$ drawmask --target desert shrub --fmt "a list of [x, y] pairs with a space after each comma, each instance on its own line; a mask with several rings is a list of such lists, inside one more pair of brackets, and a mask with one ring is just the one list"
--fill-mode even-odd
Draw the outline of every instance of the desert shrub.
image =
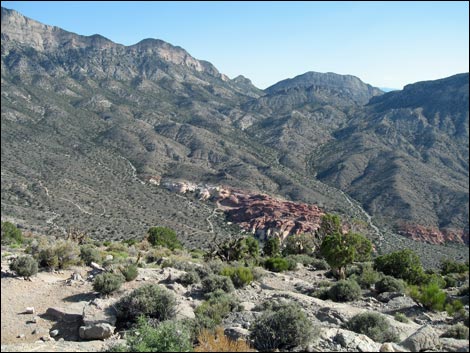
[[289, 255], [283, 259], [287, 260], [286, 261], [288, 265], [288, 268], [286, 268], [290, 271], [294, 271], [297, 270], [297, 264], [298, 262], [294, 255]]
[[31, 256], [27, 255], [20, 257], [16, 258], [11, 262], [9, 266], [10, 270], [14, 271], [18, 276], [29, 277], [33, 276], [33, 275], [37, 274], [38, 270], [38, 265], [37, 261]]
[[313, 254], [316, 247], [315, 238], [313, 234], [302, 233], [302, 234], [288, 236], [285, 240], [284, 245], [282, 252], [285, 256], [289, 255], [304, 254]]
[[461, 287], [458, 292], [458, 296], [469, 296], [469, 286], [468, 284], [466, 285]]
[[246, 267], [240, 267], [227, 267], [223, 268], [220, 274], [224, 276], [230, 277], [233, 283], [236, 288], [240, 288], [243, 287], [248, 284], [253, 280], [253, 274], [250, 268]]
[[328, 287], [321, 287], [317, 289], [310, 295], [318, 299], [325, 300], [329, 299], [329, 292], [330, 288]]
[[442, 337], [446, 337], [458, 339], [464, 339], [468, 340], [469, 338], [469, 328], [461, 324], [457, 324], [450, 327], [440, 336]]
[[446, 312], [451, 316], [452, 316], [457, 313], [459, 314], [463, 314], [465, 312], [463, 303], [459, 300], [453, 300], [453, 301], [446, 304], [445, 307]]
[[61, 240], [56, 243], [49, 246], [39, 251], [38, 256], [39, 265], [42, 267], [45, 267], [53, 269], [57, 268], [61, 269], [65, 269], [73, 265], [78, 264], [80, 260], [79, 253], [80, 251], [77, 244], [73, 242], [66, 240]]
[[135, 245], [140, 242], [137, 239], [133, 238], [132, 239], [128, 239], [120, 241], [122, 242], [122, 243], [127, 245], [129, 247]]
[[409, 321], [409, 320], [405, 314], [398, 312], [394, 315], [394, 319], [397, 321], [404, 323], [408, 323]]
[[445, 288], [456, 287], [457, 283], [457, 279], [455, 278], [451, 275], [447, 275], [444, 277], [445, 283]]
[[352, 280], [340, 280], [329, 289], [329, 298], [336, 302], [343, 302], [352, 301], [356, 300], [360, 298], [362, 294], [361, 289], [357, 282]]
[[276, 311], [267, 310], [250, 325], [250, 337], [253, 341], [256, 349], [263, 351], [273, 350], [277, 349], [282, 350], [287, 350], [297, 346], [306, 345], [314, 334], [314, 330], [310, 320], [307, 317], [300, 306], [296, 303], [290, 302], [279, 306]]
[[367, 313], [358, 314], [351, 318], [347, 324], [348, 329], [357, 333], [364, 334], [373, 340], [380, 343], [387, 342], [392, 342], [397, 341], [398, 337], [392, 330], [389, 323], [385, 317], [377, 313], [373, 312], [365, 312]]
[[107, 295], [119, 289], [123, 283], [124, 279], [122, 275], [111, 273], [101, 273], [94, 278], [93, 285], [93, 289], [101, 294]]
[[133, 264], [129, 264], [127, 265], [119, 268], [120, 271], [124, 277], [127, 282], [129, 282], [137, 278], [138, 274], [138, 269], [137, 265]]
[[231, 292], [234, 290], [234, 286], [232, 280], [228, 277], [220, 275], [212, 274], [205, 277], [202, 281], [202, 288], [205, 293], [208, 293], [213, 292], [217, 290], [221, 290], [225, 292]]
[[176, 313], [176, 299], [172, 292], [156, 284], [147, 284], [135, 290], [123, 298], [115, 305], [118, 319], [123, 322], [135, 322], [140, 315], [141, 315], [161, 321], [173, 319]]
[[394, 278], [395, 277], [389, 276], [384, 276], [375, 284], [375, 288], [378, 293], [389, 292], [395, 292], [404, 293], [405, 289], [405, 284], [402, 280]]
[[446, 293], [441, 289], [437, 283], [431, 281], [431, 283], [423, 285], [419, 287], [415, 286], [409, 286], [409, 295], [415, 300], [419, 302], [428, 309], [440, 311], [444, 310], [444, 306], [446, 301]]
[[270, 258], [266, 259], [264, 263], [264, 267], [269, 270], [274, 272], [278, 272], [287, 271], [289, 268], [289, 264], [287, 260], [283, 258], [277, 257], [273, 257], [275, 258]]
[[440, 288], [445, 288], [446, 284], [445, 278], [438, 274], [433, 273], [431, 274], [426, 274], [422, 283], [423, 284], [436, 283], [439, 287]]
[[107, 246], [106, 251], [108, 252], [127, 253], [128, 249], [128, 248], [127, 244], [119, 242], [112, 242]]
[[11, 222], [5, 221], [6, 222], [1, 222], [1, 244], [3, 245], [22, 244], [24, 240], [21, 230], [20, 230], [13, 224]]
[[310, 265], [315, 270], [329, 270], [330, 268], [326, 260], [323, 259], [313, 258], [313, 260]]
[[419, 256], [409, 249], [405, 249], [377, 257], [374, 261], [374, 265], [377, 270], [383, 272], [384, 274], [403, 279], [412, 284], [421, 284], [425, 279], [425, 274]]
[[198, 283], [200, 282], [200, 278], [198, 274], [195, 270], [193, 270], [186, 272], [186, 273], [179, 277], [177, 281], [182, 284], [186, 286]]
[[207, 300], [195, 309], [196, 325], [196, 332], [199, 333], [205, 329], [213, 330], [217, 326], [221, 324], [224, 317], [225, 317], [231, 312], [240, 310], [239, 301], [232, 296], [231, 296], [220, 290], [207, 294]]
[[178, 249], [182, 249], [182, 244], [178, 239], [175, 231], [169, 228], [165, 227], [151, 227], [148, 231], [148, 235], [147, 240], [154, 246], [162, 246], [167, 248], [171, 250]]
[[463, 263], [448, 259], [446, 259], [441, 262], [441, 267], [440, 265], [442, 275], [446, 275], [450, 273], [464, 273], [468, 271], [469, 271], [469, 265], [467, 261], [467, 263]]
[[296, 263], [300, 263], [305, 266], [308, 266], [313, 264], [314, 263], [321, 262], [322, 260], [325, 264], [326, 262], [322, 259], [317, 259], [309, 255], [302, 254], [299, 254], [295, 255], [289, 255], [285, 258], [287, 259], [291, 259], [295, 260]]
[[368, 289], [374, 284], [378, 281], [380, 276], [378, 272], [374, 270], [371, 264], [372, 263], [364, 263], [361, 267], [361, 272], [357, 279], [358, 284], [363, 288]]
[[191, 335], [187, 327], [180, 322], [176, 321], [164, 321], [155, 326], [149, 323], [147, 318], [140, 316], [138, 320], [136, 327], [132, 329], [126, 340], [128, 346], [126, 351], [131, 352], [188, 352], [192, 351], [192, 344]]
[[251, 270], [253, 275], [253, 279], [256, 281], [258, 281], [263, 277], [265, 276], [266, 272], [262, 267], [260, 267], [256, 266], [258, 267], [253, 267]]
[[263, 252], [264, 256], [272, 257], [279, 256], [280, 254], [280, 241], [278, 237], [269, 237], [264, 244], [263, 248]]
[[98, 264], [102, 262], [102, 256], [100, 250], [95, 246], [92, 244], [88, 244], [80, 246], [80, 258], [85, 264], [89, 266], [92, 262], [98, 263]]
[[223, 327], [216, 327], [214, 333], [209, 330], [204, 330], [197, 336], [198, 344], [193, 351], [198, 352], [250, 352], [254, 351], [250, 346], [248, 342], [241, 340], [233, 340], [225, 336]]

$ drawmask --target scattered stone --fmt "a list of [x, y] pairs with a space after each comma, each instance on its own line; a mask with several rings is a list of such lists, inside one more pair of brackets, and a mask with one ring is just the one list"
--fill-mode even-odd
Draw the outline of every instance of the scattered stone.
[[176, 320], [187, 319], [187, 318], [191, 319], [195, 319], [195, 315], [194, 310], [188, 302], [185, 301], [180, 303], [176, 306]]
[[83, 277], [79, 274], [81, 273], [76, 272], [75, 271], [71, 277], [72, 280], [77, 281], [83, 281]]
[[21, 339], [25, 338], [25, 334], [20, 334], [16, 337]]
[[387, 303], [391, 300], [398, 297], [403, 297], [404, 295], [404, 294], [397, 292], [383, 292], [378, 295], [377, 298], [380, 302]]
[[81, 326], [79, 329], [79, 335], [81, 339], [90, 340], [95, 340], [97, 339], [102, 340], [108, 338], [114, 334], [115, 327], [107, 323], [101, 323], [91, 326]]
[[45, 335], [41, 337], [41, 339], [43, 342], [54, 341], [54, 339], [48, 335]]
[[240, 304], [243, 308], [243, 310], [248, 311], [252, 311], [256, 306], [257, 305], [252, 302], [241, 302]]
[[106, 254], [105, 261], [112, 261], [114, 259], [113, 255], [109, 254], [107, 256]]
[[26, 307], [24, 313], [27, 314], [35, 314], [35, 308], [33, 307]]
[[323, 322], [325, 321], [332, 324], [339, 325], [346, 323], [347, 319], [339, 311], [329, 307], [323, 307], [318, 310], [316, 314], [317, 319]]
[[400, 345], [413, 352], [418, 352], [426, 350], [434, 350], [440, 348], [441, 345], [439, 340], [439, 336], [431, 326], [427, 325], [421, 328], [402, 342], [401, 341]]
[[91, 262], [90, 264], [90, 268], [91, 266], [92, 268], [100, 271], [104, 271], [104, 268], [98, 264], [94, 262]]
[[59, 334], [59, 330], [55, 329], [55, 330], [50, 331], [50, 333], [49, 333], [51, 337], [55, 337]]

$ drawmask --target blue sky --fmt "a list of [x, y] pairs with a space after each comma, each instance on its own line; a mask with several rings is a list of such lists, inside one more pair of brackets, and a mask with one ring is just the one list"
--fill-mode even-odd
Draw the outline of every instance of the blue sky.
[[108, 2], [92, 1], [86, 2], [2, 1], [2, 7], [14, 9], [27, 16], [47, 24], [54, 25], [79, 34], [88, 35], [98, 33], [116, 42], [127, 45], [134, 44], [145, 38], [157, 38], [182, 47], [198, 59], [210, 61], [223, 73], [232, 78], [241, 74], [251, 79], [256, 86], [265, 88], [283, 79], [290, 78], [308, 71], [331, 72], [354, 75], [375, 86], [399, 88], [408, 83], [445, 77], [458, 73], [469, 71], [469, 2], [252, 2]]

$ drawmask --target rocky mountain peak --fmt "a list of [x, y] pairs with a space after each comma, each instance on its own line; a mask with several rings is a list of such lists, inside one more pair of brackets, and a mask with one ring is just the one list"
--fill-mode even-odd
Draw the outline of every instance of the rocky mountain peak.
[[383, 94], [381, 90], [365, 83], [355, 76], [349, 75], [342, 75], [330, 72], [326, 73], [312, 72], [308, 72], [290, 79], [283, 80], [269, 87], [264, 91], [270, 94], [274, 94], [291, 90], [295, 90], [316, 89], [341, 92], [349, 97], [355, 102], [362, 105], [367, 103], [372, 97]]
[[117, 45], [101, 35], [83, 36], [70, 32], [64, 30], [55, 26], [46, 25], [22, 15], [16, 11], [1, 7], [2, 47], [5, 42], [10, 42], [20, 43], [21, 45], [31, 47], [38, 51], [49, 51], [59, 49], [69, 49], [93, 46], [103, 48], [107, 48]]

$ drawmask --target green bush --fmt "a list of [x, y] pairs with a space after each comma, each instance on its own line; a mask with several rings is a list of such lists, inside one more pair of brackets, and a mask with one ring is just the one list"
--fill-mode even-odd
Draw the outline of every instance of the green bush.
[[136, 322], [137, 318], [141, 315], [161, 321], [173, 319], [176, 313], [176, 300], [174, 294], [165, 288], [155, 284], [148, 284], [136, 289], [132, 292], [123, 298], [115, 305], [118, 319], [122, 322]]
[[80, 257], [83, 262], [88, 266], [93, 262], [100, 264], [102, 261], [102, 256], [100, 250], [97, 248], [92, 244], [88, 244], [80, 246]]
[[405, 249], [377, 257], [374, 262], [376, 270], [383, 272], [384, 274], [403, 279], [412, 284], [421, 284], [425, 279], [425, 274], [419, 257], [411, 249]]
[[469, 338], [469, 328], [461, 324], [457, 324], [457, 325], [452, 326], [445, 331], [441, 336], [442, 337], [446, 337], [458, 339], [464, 339], [468, 340]]
[[243, 287], [253, 281], [253, 274], [250, 268], [246, 267], [242, 267], [240, 266], [238, 267], [227, 267], [223, 268], [220, 274], [224, 276], [230, 277], [233, 283], [236, 288], [240, 288]]
[[469, 266], [468, 262], [466, 263], [459, 263], [459, 262], [448, 259], [441, 261], [441, 273], [442, 275], [446, 275], [450, 273], [464, 273], [468, 271], [469, 271]]
[[186, 272], [186, 273], [179, 277], [177, 281], [182, 284], [186, 286], [198, 283], [200, 282], [200, 278], [198, 274], [195, 270], [193, 270]]
[[261, 351], [266, 351], [278, 349], [282, 351], [298, 346], [306, 345], [314, 335], [314, 329], [310, 321], [305, 314], [302, 309], [298, 304], [292, 302], [278, 306], [275, 311], [267, 310], [250, 325], [250, 338], [253, 340], [255, 348]]
[[40, 267], [45, 267], [53, 269], [59, 268], [60, 269], [65, 269], [80, 262], [80, 251], [77, 244], [67, 240], [61, 240], [56, 243], [48, 246], [45, 248], [40, 250], [38, 254], [38, 259]]
[[266, 240], [263, 249], [264, 256], [275, 257], [280, 255], [280, 241], [278, 237], [271, 237]]
[[284, 258], [287, 262], [289, 271], [293, 271], [297, 270], [297, 267], [298, 261], [296, 257], [300, 255], [289, 255]]
[[423, 285], [419, 287], [410, 287], [410, 296], [414, 299], [422, 304], [428, 309], [439, 311], [444, 310], [444, 306], [446, 301], [446, 293], [441, 289], [437, 283], [431, 281], [431, 283]]
[[11, 262], [9, 266], [10, 270], [14, 271], [18, 276], [26, 277], [30, 277], [38, 273], [38, 265], [37, 261], [31, 256], [28, 255], [20, 257], [16, 258]]
[[394, 315], [395, 320], [403, 323], [408, 323], [409, 321], [409, 320], [405, 314], [398, 312]]
[[394, 278], [395, 277], [389, 276], [385, 276], [379, 280], [375, 285], [375, 288], [378, 293], [389, 292], [395, 292], [404, 293], [405, 289], [405, 284], [402, 280]]
[[457, 313], [458, 314], [464, 314], [465, 312], [463, 303], [459, 300], [453, 300], [453, 301], [446, 304], [445, 307], [446, 312], [451, 316], [452, 316]]
[[330, 267], [326, 260], [322, 259], [313, 258], [313, 260], [311, 264], [310, 265], [312, 266], [314, 270], [329, 270], [330, 268]]
[[188, 352], [192, 351], [192, 342], [191, 335], [187, 327], [180, 322], [176, 321], [167, 321], [160, 323], [155, 327], [149, 323], [147, 318], [143, 317], [138, 318], [137, 326], [131, 331], [126, 340], [128, 346], [125, 351], [130, 352]]
[[274, 272], [278, 272], [287, 271], [289, 268], [289, 263], [286, 259], [278, 257], [273, 257], [275, 258], [270, 258], [266, 259], [264, 263], [264, 267], [269, 270]]
[[392, 330], [389, 323], [385, 317], [377, 313], [371, 312], [365, 312], [367, 313], [358, 314], [351, 318], [347, 324], [348, 329], [357, 333], [364, 334], [376, 342], [392, 342], [397, 341], [398, 337]]
[[360, 298], [362, 294], [361, 289], [357, 282], [352, 280], [340, 280], [334, 285], [329, 289], [329, 298], [336, 302], [343, 302], [352, 301], [356, 300]]
[[207, 300], [195, 309], [196, 325], [196, 335], [204, 329], [212, 330], [222, 323], [222, 320], [231, 312], [240, 310], [239, 301], [232, 296], [220, 290], [217, 290], [207, 295]]
[[178, 239], [175, 231], [169, 228], [165, 227], [151, 227], [148, 231], [148, 241], [154, 246], [162, 246], [167, 248], [171, 250], [178, 249], [182, 249], [182, 244]]
[[368, 289], [374, 284], [378, 281], [379, 277], [380, 276], [378, 272], [373, 269], [371, 263], [364, 263], [361, 267], [361, 272], [357, 279], [357, 281], [361, 287], [362, 288]]
[[129, 282], [137, 278], [138, 274], [138, 269], [137, 265], [133, 264], [130, 264], [120, 268], [120, 271], [124, 277], [127, 282]]
[[93, 285], [93, 289], [101, 294], [107, 295], [119, 289], [123, 283], [124, 279], [122, 275], [111, 273], [101, 273], [94, 278]]
[[457, 279], [455, 278], [451, 275], [447, 275], [444, 277], [445, 283], [445, 288], [447, 288], [456, 287], [457, 283]]
[[232, 280], [228, 277], [220, 275], [212, 274], [205, 277], [202, 281], [202, 288], [205, 293], [208, 293], [213, 292], [217, 290], [221, 290], [228, 293], [228, 292], [232, 292], [234, 290], [234, 286]]
[[22, 232], [13, 224], [7, 221], [5, 222], [1, 222], [1, 245], [3, 245], [22, 244], [24, 240], [23, 237]]

